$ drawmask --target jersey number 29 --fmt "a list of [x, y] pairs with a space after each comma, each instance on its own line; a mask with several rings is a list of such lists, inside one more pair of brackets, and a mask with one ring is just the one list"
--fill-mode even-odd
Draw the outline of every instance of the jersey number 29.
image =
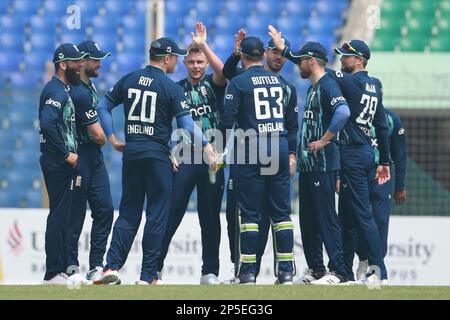
[[[147, 123], [154, 123], [155, 119], [156, 103], [157, 93], [150, 91], [146, 91], [142, 92], [140, 89], [129, 88], [128, 93], [128, 99], [132, 99], [134, 94], [134, 100], [130, 109], [128, 116], [128, 121], [139, 121]], [[141, 110], [140, 115], [134, 115], [135, 109], [140, 100], [141, 102]], [[147, 108], [147, 99], [150, 98], [150, 105], [149, 116], [147, 117], [146, 106]], [[140, 99], [142, 95], [142, 100]]]
[[356, 120], [357, 123], [371, 126], [377, 107], [378, 102], [378, 98], [376, 97], [370, 96], [366, 94], [363, 94], [360, 103], [365, 105], [364, 109]]

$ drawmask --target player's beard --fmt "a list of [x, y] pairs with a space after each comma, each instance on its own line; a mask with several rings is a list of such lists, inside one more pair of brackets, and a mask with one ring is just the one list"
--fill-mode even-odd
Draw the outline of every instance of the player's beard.
[[343, 64], [341, 64], [341, 71], [344, 72], [349, 73], [353, 73], [354, 69], [350, 67], [348, 67]]
[[99, 69], [101, 68], [97, 67], [99, 68], [85, 68], [85, 72], [88, 77], [91, 78], [97, 78], [99, 75]]
[[80, 84], [81, 80], [79, 72], [78, 75], [75, 69], [67, 68], [65, 71], [65, 75], [68, 80], [71, 84], [76, 85]]
[[308, 79], [311, 74], [311, 72], [307, 72], [307, 71], [300, 70], [300, 74], [302, 79]]

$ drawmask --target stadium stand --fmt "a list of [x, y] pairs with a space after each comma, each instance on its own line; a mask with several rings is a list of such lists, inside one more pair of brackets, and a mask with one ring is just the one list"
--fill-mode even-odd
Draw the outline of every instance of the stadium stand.
[[[102, 77], [97, 85], [101, 95], [124, 74], [145, 64], [147, 60], [145, 38], [145, 0], [75, 0], [40, 0], [36, 1], [18, 0], [0, 1], [0, 72], [0, 96], [2, 103], [0, 110], [1, 135], [0, 146], [9, 146], [1, 157], [2, 170], [12, 174], [3, 178], [8, 187], [0, 195], [0, 206], [25, 207], [40, 207], [42, 203], [39, 194], [42, 190], [41, 184], [25, 182], [17, 178], [27, 166], [40, 175], [38, 163], [39, 145], [32, 139], [36, 126], [38, 96], [46, 78], [47, 62], [52, 59], [53, 48], [64, 42], [78, 43], [85, 39], [94, 39], [105, 49], [112, 52], [111, 58], [103, 61]], [[186, 45], [190, 42], [190, 33], [198, 19], [204, 21], [209, 29], [209, 42], [224, 61], [231, 51], [235, 32], [243, 26], [249, 33], [267, 40], [267, 24], [271, 23], [280, 26], [296, 47], [300, 46], [307, 36], [317, 37], [327, 45], [330, 52], [337, 39], [335, 32], [344, 22], [343, 18], [349, 0], [319, 0], [315, 1], [297, 0], [280, 1], [272, 0], [245, 1], [227, 0], [206, 1], [202, 0], [167, 0], [165, 4], [165, 34]], [[121, 156], [111, 151], [109, 145], [105, 150], [105, 158], [109, 168], [114, 204], [118, 208], [121, 186]], [[307, 87], [298, 79], [295, 67], [287, 63], [284, 73], [286, 77], [299, 85], [299, 98], [303, 99]], [[76, 10], [71, 5], [79, 6], [81, 16], [79, 29], [71, 29], [69, 16]], [[181, 60], [172, 79], [177, 80], [185, 76]], [[115, 128], [123, 128], [122, 113], [115, 117]], [[340, 12], [334, 20], [330, 18], [336, 11]], [[195, 196], [189, 208], [195, 209]]]
[[[0, 207], [41, 207], [44, 199], [38, 161], [39, 147], [37, 140], [37, 109], [39, 93], [48, 76], [48, 63], [56, 46], [63, 42], [77, 43], [87, 39], [95, 39], [104, 49], [112, 52], [112, 56], [103, 61], [102, 75], [96, 84], [101, 96], [124, 74], [145, 64], [147, 60], [145, 0], [1, 0], [0, 5], [0, 157]], [[430, 108], [441, 110], [439, 128], [448, 126], [448, 98], [449, 76], [439, 62], [448, 61], [450, 26], [450, 0], [382, 0], [381, 5], [381, 22], [370, 47], [375, 51], [401, 52], [393, 59], [378, 52], [370, 65], [371, 71], [381, 78], [385, 85], [385, 104], [408, 118], [409, 112], [404, 110]], [[198, 20], [205, 22], [208, 29], [208, 41], [223, 61], [231, 52], [235, 33], [243, 26], [249, 33], [268, 41], [267, 24], [271, 23], [278, 27], [296, 49], [307, 40], [320, 41], [328, 48], [330, 61], [334, 61], [333, 49], [341, 40], [341, 29], [346, 23], [351, 0], [214, 0], [165, 0], [164, 5], [165, 15], [164, 34], [186, 46], [190, 41], [190, 33]], [[450, 172], [443, 164], [435, 165], [430, 157], [421, 159], [422, 140], [414, 138], [409, 141], [408, 186], [412, 186], [410, 201], [396, 214], [448, 214], [449, 203], [450, 177], [433, 171], [433, 167]], [[118, 209], [121, 193], [121, 156], [108, 145], [103, 149], [109, 171], [114, 205]], [[299, 78], [297, 67], [288, 62], [281, 73], [297, 86], [299, 103], [305, 99], [308, 82]], [[420, 57], [413, 52], [443, 52], [439, 59], [431, 58], [418, 64]], [[81, 14], [80, 29], [72, 29], [74, 21], [68, 19], [78, 7]], [[124, 120], [121, 109], [114, 112], [115, 127], [120, 133]], [[180, 58], [177, 70], [171, 77], [176, 81], [186, 76], [184, 67]], [[406, 119], [407, 131], [419, 125], [419, 117]], [[433, 118], [425, 128], [430, 131], [439, 119]], [[188, 207], [195, 211], [195, 195]], [[391, 69], [393, 64], [403, 66], [394, 73]], [[297, 192], [297, 183], [293, 182], [293, 192]], [[429, 152], [437, 156], [437, 148]], [[421, 181], [420, 188], [412, 187]], [[411, 87], [417, 88], [411, 96]], [[413, 71], [406, 66], [415, 65]]]

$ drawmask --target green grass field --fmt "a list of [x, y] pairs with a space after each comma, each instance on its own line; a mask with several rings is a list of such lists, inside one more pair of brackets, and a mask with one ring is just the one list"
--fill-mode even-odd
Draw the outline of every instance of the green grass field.
[[128, 299], [135, 300], [147, 299], [152, 300], [273, 300], [295, 300], [328, 299], [347, 300], [356, 299], [371, 300], [394, 299], [416, 299], [421, 300], [430, 299], [435, 300], [450, 299], [450, 286], [445, 287], [427, 286], [391, 286], [378, 289], [372, 289], [362, 286], [317, 287], [309, 286], [273, 286], [269, 285], [245, 286], [227, 285], [215, 286], [183, 285], [147, 286], [131, 286], [127, 285], [117, 286], [85, 286], [78, 289], [70, 289], [64, 286], [12, 286], [0, 285], [0, 300], [18, 299], [59, 300], [75, 300], [79, 299], [88, 300], [124, 300]]

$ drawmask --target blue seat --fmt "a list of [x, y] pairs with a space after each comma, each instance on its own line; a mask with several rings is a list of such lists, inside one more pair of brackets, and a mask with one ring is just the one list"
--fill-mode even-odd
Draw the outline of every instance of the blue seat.
[[42, 57], [47, 57], [43, 55], [39, 55], [39, 57], [37, 60], [34, 56], [30, 55], [25, 55], [24, 59], [25, 67], [26, 72], [33, 73], [42, 74], [45, 72], [47, 63], [47, 59], [42, 59]]
[[[124, 34], [127, 35], [130, 33], [134, 33], [134, 34], [138, 33], [141, 34], [145, 33], [145, 20], [138, 19], [134, 16], [128, 15], [122, 19], [122, 25], [124, 29]], [[168, 25], [173, 25], [173, 23], [166, 23], [166, 27]]]
[[181, 25], [177, 23], [166, 23], [165, 26], [164, 34], [174, 39], [178, 38]]
[[[33, 149], [38, 149], [39, 141], [39, 137], [38, 130], [36, 129], [32, 129], [28, 128], [21, 131], [20, 131], [18, 139], [20, 140], [19, 143], [22, 148]], [[34, 121], [38, 119], [38, 115], [37, 112], [32, 112], [35, 113], [30, 115], [30, 119]]]
[[247, 32], [247, 36], [256, 36], [260, 37], [263, 35], [267, 35], [267, 29], [268, 23], [266, 19], [262, 19], [258, 16], [254, 15], [256, 16], [250, 16], [245, 22], [245, 29]]
[[307, 0], [288, 0], [285, 4], [284, 9], [287, 13], [289, 15], [302, 17], [304, 18], [309, 16], [311, 11], [314, 7], [316, 3], [315, 1]]
[[44, 16], [34, 15], [36, 16], [32, 16], [29, 22], [30, 24], [31, 34], [38, 33], [55, 33], [55, 29], [56, 19], [54, 16], [50, 16], [48, 15]]
[[29, 16], [33, 14], [37, 13], [37, 11], [41, 5], [41, 1], [18, 0], [14, 0], [13, 3], [14, 12], [17, 13], [23, 14]]
[[145, 46], [145, 39], [146, 41], [145, 35], [127, 35], [124, 42], [124, 52], [128, 52], [132, 53], [133, 52], [137, 53], [141, 53], [145, 52], [146, 47]]
[[280, 32], [281, 30], [283, 34], [288, 33], [293, 34], [291, 33], [296, 33], [300, 35], [302, 34], [303, 30], [307, 23], [307, 20], [299, 18], [300, 17], [294, 16], [289, 16], [285, 17], [282, 17], [277, 20], [277, 24]]
[[240, 28], [243, 24], [244, 19], [236, 17], [232, 18], [231, 20], [230, 17], [226, 15], [222, 15], [218, 17], [217, 17], [215, 21], [215, 28], [217, 33], [230, 34], [230, 33], [235, 34], [237, 33]]
[[87, 39], [87, 37], [83, 31], [78, 31], [73, 30], [75, 31], [65, 31], [65, 33], [61, 34], [60, 42], [63, 43], [67, 43], [78, 44]]
[[23, 55], [24, 54], [13, 52], [0, 52], [0, 71], [3, 72], [7, 72], [18, 71], [19, 69], [20, 63], [22, 59]]
[[173, 0], [167, 0], [165, 4], [165, 9], [167, 14], [170, 14], [170, 17], [174, 19], [182, 17], [188, 14], [191, 8], [192, 10], [194, 3], [194, 1], [190, 0], [181, 1]]
[[250, 1], [230, 0], [229, 0], [225, 2], [224, 7], [225, 12], [224, 13], [228, 15], [230, 17], [248, 17], [254, 8], [255, 7], [254, 2]]
[[214, 49], [218, 51], [227, 51], [227, 49], [229, 53], [231, 53], [233, 49], [234, 39], [234, 35], [228, 34], [217, 34], [214, 39]]
[[109, 0], [104, 2], [104, 8], [106, 11], [105, 16], [109, 16], [111, 14], [117, 15], [118, 14], [124, 15], [129, 13], [134, 4], [134, 1], [113, 0]]
[[116, 51], [116, 46], [118, 42], [118, 38], [117, 34], [113, 33], [96, 33], [94, 32], [92, 39], [94, 41], [100, 46], [103, 51], [107, 51], [112, 52], [114, 55]]
[[75, 0], [74, 4], [80, 7], [80, 11], [82, 15], [82, 20], [85, 19], [89, 19], [93, 16], [99, 13], [99, 8], [102, 6], [103, 2], [102, 0]]
[[327, 19], [316, 17], [311, 17], [308, 21], [308, 27], [309, 33], [321, 33], [328, 34], [332, 33], [339, 27], [341, 20], [335, 19], [329, 20], [331, 19]]
[[317, 12], [318, 15], [324, 17], [342, 16], [343, 11], [347, 8], [348, 4], [347, 1], [331, 0], [318, 0], [315, 8]]
[[55, 34], [56, 33], [52, 32], [44, 33], [32, 33], [30, 36], [30, 41], [32, 48], [31, 54], [32, 56], [35, 51], [48, 51], [56, 47], [56, 39]]
[[41, 208], [42, 206], [42, 191], [40, 190], [31, 190], [26, 193], [26, 207], [31, 208]]
[[194, 8], [195, 8], [196, 11], [198, 16], [204, 16], [215, 17], [219, 15], [223, 5], [222, 1], [217, 0], [215, 1], [198, 0], [195, 4]]
[[68, 7], [68, 6], [72, 4], [72, 1], [50, 0], [44, 0], [43, 7], [45, 11], [46, 16], [57, 16], [65, 14]]
[[[33, 108], [33, 112], [29, 106], [21, 106], [21, 108], [25, 110], [24, 112], [16, 110], [15, 109], [13, 113], [12, 111], [9, 118], [10, 120], [10, 125], [16, 129], [26, 130], [34, 127], [34, 123], [37, 118], [37, 114], [35, 115], [37, 108]], [[32, 114], [29, 114], [30, 110]]]
[[280, 12], [283, 4], [283, 2], [278, 0], [260, 0], [256, 2], [255, 9], [257, 14], [264, 13], [268, 13], [272, 15], [274, 17]]
[[7, 11], [11, 6], [11, 1], [9, 0], [3, 0], [5, 1], [0, 1], [0, 15], [6, 13]]
[[24, 48], [24, 43], [25, 37], [23, 32], [21, 33], [10, 33], [2, 32], [0, 35], [0, 47], [2, 51], [11, 51], [22, 52]]
[[0, 17], [0, 29], [2, 33], [13, 33], [17, 34], [19, 33], [23, 33], [25, 29], [25, 17], [17, 15], [5, 15]]
[[11, 208], [18, 207], [19, 201], [19, 196], [16, 194], [8, 191], [2, 190], [0, 190], [0, 207], [7, 208]]
[[[38, 83], [39, 77], [39, 75], [34, 72], [12, 72], [9, 74], [9, 78], [11, 82], [12, 87], [18, 90], [35, 90]], [[33, 57], [30, 55], [26, 56], [25, 57], [25, 64], [26, 66], [26, 61], [28, 56]]]
[[122, 53], [117, 55], [116, 60], [118, 73], [122, 75], [141, 68], [144, 62], [144, 56], [143, 54], [131, 53]]
[[104, 15], [106, 16], [96, 16], [92, 17], [91, 21], [91, 25], [93, 29], [93, 33], [94, 35], [99, 32], [102, 33], [115, 33], [117, 29], [117, 23], [116, 16], [114, 16], [108, 15], [110, 16]]

